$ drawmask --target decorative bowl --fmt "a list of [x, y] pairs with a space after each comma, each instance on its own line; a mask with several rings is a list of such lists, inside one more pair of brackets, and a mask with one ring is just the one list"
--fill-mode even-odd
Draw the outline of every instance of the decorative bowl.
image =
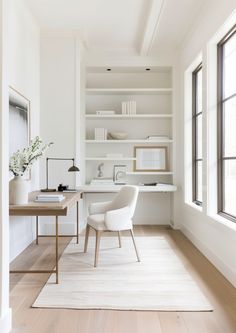
[[124, 132], [110, 132], [109, 135], [110, 138], [116, 140], [124, 140], [128, 137], [128, 133]]

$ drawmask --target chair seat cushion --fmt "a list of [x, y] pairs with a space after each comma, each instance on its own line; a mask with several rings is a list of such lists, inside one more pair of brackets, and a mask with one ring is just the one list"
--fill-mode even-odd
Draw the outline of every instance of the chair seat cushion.
[[103, 214], [94, 214], [89, 216], [87, 221], [88, 225], [89, 225], [93, 228], [97, 230], [103, 230], [103, 231], [107, 230], [107, 226], [106, 228], [104, 217], [106, 216]]

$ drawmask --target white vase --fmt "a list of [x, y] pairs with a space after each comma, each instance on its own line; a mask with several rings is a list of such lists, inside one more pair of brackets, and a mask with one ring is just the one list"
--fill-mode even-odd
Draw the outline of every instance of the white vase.
[[29, 181], [23, 178], [23, 176], [15, 176], [9, 183], [9, 203], [12, 204], [16, 205], [27, 204], [28, 202], [29, 185]]

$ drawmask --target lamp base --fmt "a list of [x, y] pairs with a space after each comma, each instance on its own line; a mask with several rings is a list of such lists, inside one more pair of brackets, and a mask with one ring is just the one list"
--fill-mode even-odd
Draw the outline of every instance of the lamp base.
[[56, 189], [52, 189], [44, 188], [46, 189], [41, 189], [41, 192], [56, 192]]

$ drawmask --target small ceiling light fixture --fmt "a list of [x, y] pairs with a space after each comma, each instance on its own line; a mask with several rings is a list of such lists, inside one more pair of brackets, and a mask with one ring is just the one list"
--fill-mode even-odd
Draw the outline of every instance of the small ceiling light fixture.
[[150, 68], [146, 68], [146, 71], [150, 71], [151, 69]]
[[110, 71], [111, 71], [111, 68], [108, 68], [105, 70]]

